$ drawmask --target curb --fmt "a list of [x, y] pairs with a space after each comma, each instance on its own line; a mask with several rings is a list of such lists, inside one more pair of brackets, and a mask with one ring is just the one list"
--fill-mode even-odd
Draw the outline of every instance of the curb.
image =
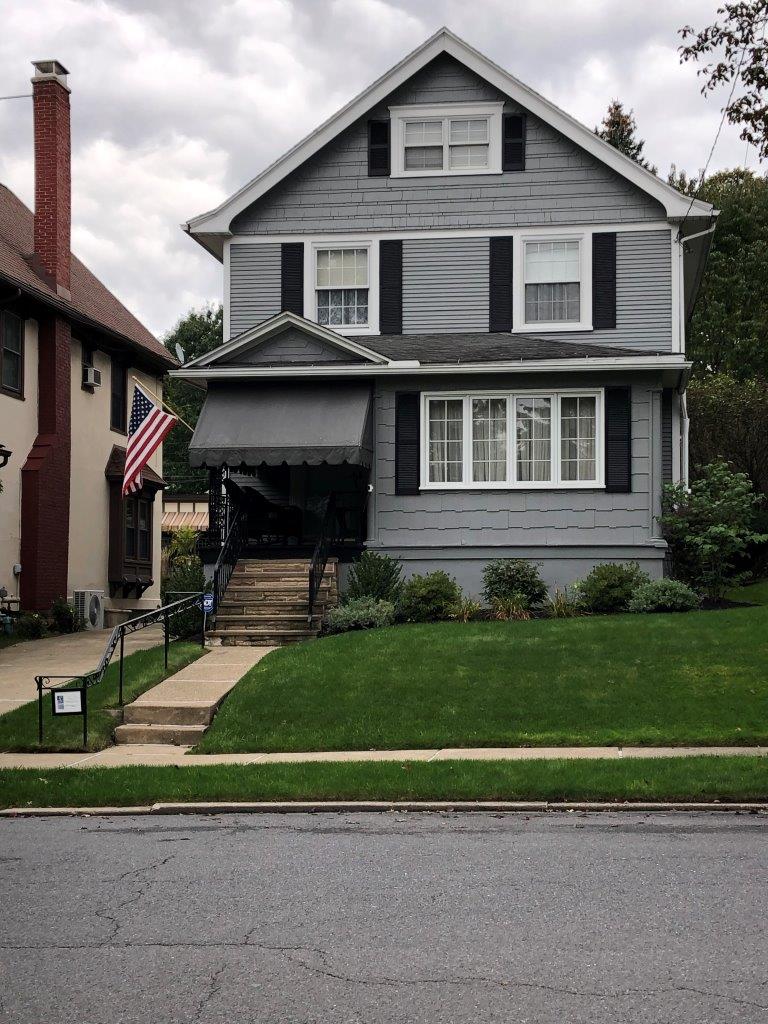
[[195, 814], [213, 815], [239, 813], [249, 814], [403, 812], [439, 813], [444, 812], [528, 813], [565, 812], [718, 812], [768, 814], [768, 802], [721, 803], [717, 802], [621, 802], [469, 801], [296, 801], [292, 802], [244, 802], [156, 803], [151, 805], [116, 807], [21, 807], [0, 809], [0, 817], [133, 816]]

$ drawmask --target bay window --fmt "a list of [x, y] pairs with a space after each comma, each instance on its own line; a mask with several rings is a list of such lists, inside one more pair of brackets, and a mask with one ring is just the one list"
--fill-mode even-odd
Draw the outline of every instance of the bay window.
[[367, 247], [329, 248], [317, 248], [315, 255], [315, 283], [317, 318], [319, 324], [332, 327], [360, 326], [367, 327], [369, 322], [369, 252]]
[[601, 434], [602, 402], [600, 392], [565, 392], [505, 394], [424, 395], [424, 445], [422, 478], [425, 487], [474, 488], [536, 488], [602, 486], [603, 475]]
[[581, 317], [581, 264], [579, 240], [525, 241], [524, 248], [525, 317], [525, 323], [554, 323], [579, 322]]

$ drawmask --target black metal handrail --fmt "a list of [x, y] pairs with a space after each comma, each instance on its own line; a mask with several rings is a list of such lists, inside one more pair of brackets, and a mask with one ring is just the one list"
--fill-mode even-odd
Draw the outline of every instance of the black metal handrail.
[[336, 529], [336, 495], [332, 492], [328, 498], [319, 536], [312, 557], [309, 568], [308, 609], [308, 621], [311, 625], [314, 612], [314, 607], [325, 572], [331, 543], [334, 538]]
[[205, 623], [206, 615], [203, 605], [204, 593], [194, 592], [168, 604], [144, 613], [114, 627], [107, 641], [104, 652], [97, 667], [89, 672], [78, 674], [42, 674], [35, 677], [38, 696], [38, 738], [41, 745], [43, 740], [43, 691], [59, 688], [56, 680], [78, 682], [83, 692], [83, 747], [87, 747], [87, 689], [100, 683], [118, 646], [120, 650], [118, 700], [119, 706], [123, 707], [124, 665], [124, 646], [125, 636], [161, 622], [164, 627], [164, 666], [168, 669], [169, 636], [169, 624], [171, 618], [194, 607], [200, 607], [202, 611], [201, 626], [201, 646], [205, 644]]
[[242, 553], [248, 542], [248, 518], [246, 513], [241, 510], [236, 513], [214, 567], [213, 578], [214, 611], [218, 610], [219, 603], [225, 591], [235, 567]]

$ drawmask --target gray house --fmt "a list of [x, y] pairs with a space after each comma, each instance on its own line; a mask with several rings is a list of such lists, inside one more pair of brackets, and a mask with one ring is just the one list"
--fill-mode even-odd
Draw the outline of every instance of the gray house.
[[601, 561], [635, 559], [653, 576], [662, 576], [666, 548], [656, 521], [663, 482], [687, 478], [685, 331], [705, 262], [716, 210], [677, 192], [444, 28], [215, 210], [190, 220], [186, 231], [224, 265], [225, 345], [174, 373], [208, 389], [191, 448], [191, 462], [212, 472], [212, 521], [225, 536], [217, 500], [224, 477], [231, 505], [250, 510], [251, 542], [311, 551], [319, 539], [344, 562], [363, 546], [401, 558], [407, 573], [444, 567], [470, 595], [479, 593], [482, 567], [496, 557], [533, 557], [551, 585], [567, 585]]

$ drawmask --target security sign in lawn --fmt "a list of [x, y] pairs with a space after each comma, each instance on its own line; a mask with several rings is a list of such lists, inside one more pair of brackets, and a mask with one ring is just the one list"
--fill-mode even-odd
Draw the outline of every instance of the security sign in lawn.
[[53, 715], [80, 715], [84, 713], [83, 698], [83, 688], [70, 688], [66, 689], [54, 689], [51, 691], [52, 703], [52, 711]]
[[213, 613], [214, 599], [214, 595], [211, 593], [205, 593], [203, 596], [203, 609], [204, 613], [209, 614]]

